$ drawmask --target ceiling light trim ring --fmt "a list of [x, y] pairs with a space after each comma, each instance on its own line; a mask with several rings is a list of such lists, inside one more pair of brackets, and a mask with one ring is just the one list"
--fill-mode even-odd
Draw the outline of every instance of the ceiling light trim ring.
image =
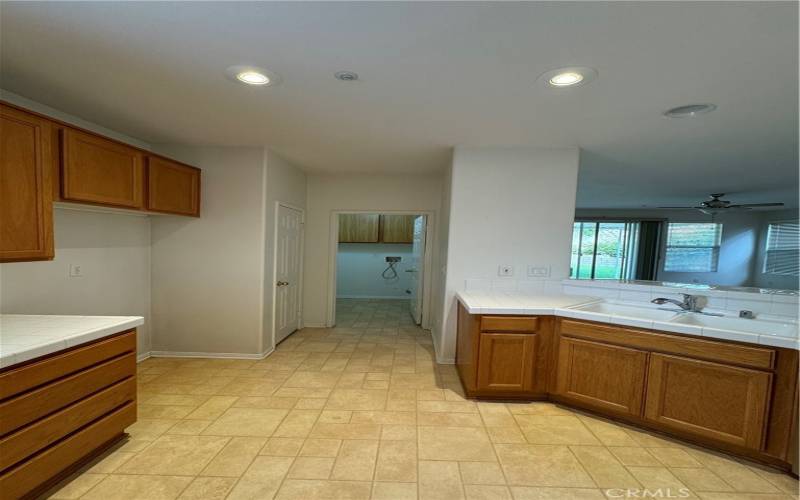
[[279, 75], [262, 67], [251, 65], [235, 65], [228, 67], [225, 71], [226, 77], [233, 82], [251, 87], [267, 87], [276, 85], [280, 83], [281, 79]]
[[598, 72], [593, 68], [581, 66], [572, 66], [552, 69], [545, 72], [540, 75], [537, 80], [539, 84], [549, 89], [563, 89], [579, 87], [587, 84], [597, 78]]

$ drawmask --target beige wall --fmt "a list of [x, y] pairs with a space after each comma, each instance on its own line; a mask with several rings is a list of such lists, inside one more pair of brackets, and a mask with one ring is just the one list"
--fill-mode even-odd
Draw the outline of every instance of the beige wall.
[[262, 341], [263, 351], [268, 351], [274, 349], [274, 307], [273, 303], [275, 286], [275, 226], [278, 202], [286, 203], [294, 207], [306, 209], [307, 181], [306, 174], [273, 152], [267, 149], [264, 154], [266, 169], [265, 228], [266, 243], [264, 257], [264, 283], [263, 324]]
[[[365, 211], [384, 212], [388, 211], [433, 212], [432, 226], [435, 234], [439, 223], [439, 213], [441, 206], [442, 176], [422, 176], [346, 175], [336, 176], [312, 175], [308, 177], [304, 278], [304, 322], [306, 326], [324, 326], [327, 319], [327, 308], [333, 271], [331, 263], [331, 217], [334, 211]], [[430, 248], [434, 259], [433, 269], [437, 268], [438, 244], [434, 235]]]
[[264, 148], [193, 147], [164, 145], [157, 147], [158, 151], [203, 169], [201, 218], [164, 216], [152, 219], [152, 248], [153, 350], [187, 354], [196, 353], [234, 354], [257, 356], [264, 351], [262, 344], [262, 326], [264, 246]]
[[527, 280], [527, 265], [550, 267], [552, 279], [567, 278], [569, 274], [570, 248], [576, 194], [579, 153], [578, 149], [543, 149], [519, 147], [496, 147], [468, 148], [456, 147], [453, 159], [448, 237], [446, 288], [443, 307], [444, 326], [441, 332], [433, 332], [439, 362], [453, 362], [455, 354], [456, 326], [456, 312], [455, 293], [464, 289], [466, 279], [498, 280], [498, 266], [513, 265], [514, 280]]

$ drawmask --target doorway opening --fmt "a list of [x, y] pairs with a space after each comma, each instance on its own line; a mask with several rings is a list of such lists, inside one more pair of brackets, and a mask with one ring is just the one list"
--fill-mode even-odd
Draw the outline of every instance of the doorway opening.
[[428, 278], [426, 274], [430, 225], [430, 215], [423, 213], [395, 213], [361, 212], [357, 213], [335, 213], [333, 222], [333, 265], [332, 302], [329, 312], [328, 325], [349, 328], [379, 328], [412, 327], [416, 325], [427, 328], [427, 300]]

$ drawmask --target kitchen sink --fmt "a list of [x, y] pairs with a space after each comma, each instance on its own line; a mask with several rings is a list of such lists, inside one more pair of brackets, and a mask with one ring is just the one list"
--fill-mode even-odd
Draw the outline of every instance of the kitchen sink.
[[675, 317], [678, 313], [677, 311], [671, 311], [663, 310], [652, 307], [645, 307], [609, 302], [599, 302], [576, 307], [572, 309], [589, 312], [642, 319], [653, 321], [668, 321]]
[[797, 337], [797, 325], [790, 322], [784, 322], [759, 319], [744, 319], [733, 317], [716, 317], [690, 313], [680, 315], [671, 321], [675, 323], [697, 326], [699, 327], [738, 331], [761, 335], [766, 335], [782, 337]]

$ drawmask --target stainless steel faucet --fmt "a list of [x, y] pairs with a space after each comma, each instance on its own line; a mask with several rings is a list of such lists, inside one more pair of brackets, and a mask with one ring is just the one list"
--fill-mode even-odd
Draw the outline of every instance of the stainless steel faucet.
[[683, 301], [679, 301], [674, 299], [664, 298], [656, 298], [650, 301], [653, 303], [661, 305], [668, 303], [674, 304], [686, 312], [701, 312], [701, 308], [698, 307], [698, 296], [682, 293]]

